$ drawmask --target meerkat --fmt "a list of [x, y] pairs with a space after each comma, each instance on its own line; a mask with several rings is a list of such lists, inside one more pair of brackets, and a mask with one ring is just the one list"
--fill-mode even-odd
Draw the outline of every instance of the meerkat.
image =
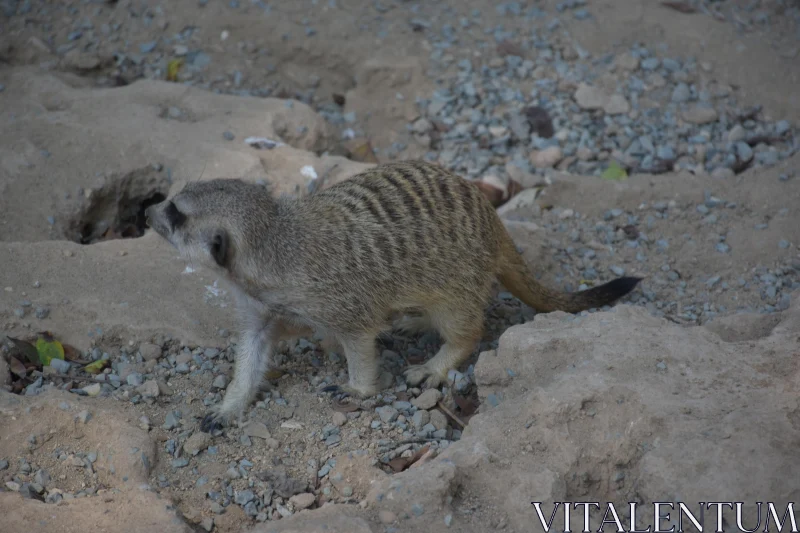
[[376, 350], [376, 336], [391, 329], [393, 316], [411, 313], [397, 325], [409, 331], [436, 329], [444, 341], [439, 351], [427, 362], [404, 370], [407, 384], [437, 387], [470, 356], [482, 337], [485, 311], [495, 278], [520, 300], [540, 313], [561, 310], [572, 313], [611, 304], [634, 289], [641, 278], [622, 277], [588, 290], [568, 293], [546, 288], [534, 278], [492, 205], [474, 184], [434, 164], [418, 161], [381, 164], [328, 188], [300, 198], [276, 197], [264, 186], [231, 178], [189, 183], [171, 199], [146, 209], [147, 224], [176, 248], [184, 259], [210, 267], [228, 280], [236, 297], [241, 333], [236, 353], [234, 376], [222, 401], [204, 417], [200, 427], [208, 432], [242, 416], [257, 394], [276, 340], [289, 334], [314, 330], [343, 348], [350, 382], [337, 390], [363, 399], [390, 385], [382, 382]]

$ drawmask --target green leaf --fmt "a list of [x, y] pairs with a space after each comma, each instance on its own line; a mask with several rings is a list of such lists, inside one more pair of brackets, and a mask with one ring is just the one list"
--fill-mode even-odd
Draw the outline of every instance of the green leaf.
[[167, 67], [167, 73], [166, 80], [172, 82], [177, 82], [178, 72], [183, 64], [183, 59], [174, 59], [169, 61]]
[[626, 170], [617, 163], [616, 161], [612, 160], [609, 165], [606, 169], [602, 174], [602, 178], [607, 180], [620, 181], [627, 179], [628, 176]]
[[59, 359], [64, 360], [64, 349], [62, 344], [47, 333], [42, 333], [36, 342], [36, 350], [39, 356], [39, 359], [44, 366], [48, 366], [53, 359]]
[[101, 359], [87, 365], [82, 369], [89, 374], [98, 374], [103, 371], [103, 369], [107, 366], [110, 361], [108, 360], [103, 360]]

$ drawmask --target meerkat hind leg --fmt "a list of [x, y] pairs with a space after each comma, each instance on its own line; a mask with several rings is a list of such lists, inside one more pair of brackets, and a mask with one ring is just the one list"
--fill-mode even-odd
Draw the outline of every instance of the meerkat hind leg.
[[222, 402], [213, 408], [204, 418], [201, 423], [201, 431], [210, 433], [228, 423], [234, 416], [238, 416], [241, 422], [245, 411], [258, 392], [267, 368], [273, 345], [275, 332], [275, 323], [266, 323], [261, 328], [247, 330], [243, 334], [236, 352], [235, 359], [234, 378], [228, 386]]
[[406, 381], [409, 385], [414, 386], [424, 382], [427, 387], [435, 388], [446, 382], [449, 370], [457, 368], [468, 359], [482, 335], [483, 325], [483, 316], [479, 307], [474, 309], [468, 309], [454, 310], [444, 309], [431, 313], [431, 321], [436, 327], [445, 342], [436, 354], [424, 364], [411, 366], [404, 372]]

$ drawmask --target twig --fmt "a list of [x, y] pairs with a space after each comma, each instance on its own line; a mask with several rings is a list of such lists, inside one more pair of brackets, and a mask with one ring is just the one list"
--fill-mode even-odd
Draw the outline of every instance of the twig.
[[[89, 382], [95, 382], [94, 378], [85, 377], [77, 376], [70, 376], [65, 374], [55, 373], [48, 373], [46, 376], [44, 373], [40, 373], [43, 379], [49, 378], [51, 377], [55, 377], [68, 380], [75, 380]], [[32, 375], [27, 378], [31, 379]]]
[[437, 407], [446, 415], [450, 418], [456, 423], [463, 429], [466, 427], [466, 424], [456, 415], [440, 402], [437, 402]]

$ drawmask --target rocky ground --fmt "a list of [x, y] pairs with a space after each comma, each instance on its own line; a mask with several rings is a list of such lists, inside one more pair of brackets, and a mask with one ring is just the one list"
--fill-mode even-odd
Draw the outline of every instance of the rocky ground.
[[[322, 531], [529, 531], [537, 517], [530, 501], [797, 501], [799, 415], [800, 223], [800, 4], [794, 0], [646, 2], [639, 0], [571, 0], [534, 2], [307, 0], [302, 2], [106, 1], [43, 2], [0, 1], [0, 333], [0, 477], [0, 504], [8, 531]], [[266, 388], [242, 425], [214, 435], [198, 432], [199, 419], [225, 392], [237, 340], [226, 287], [210, 273], [183, 262], [142, 224], [143, 208], [172, 194], [189, 180], [236, 176], [262, 181], [280, 194], [300, 195], [331, 185], [379, 161], [426, 157], [477, 182], [494, 202], [528, 261], [545, 282], [572, 291], [627, 274], [645, 278], [620, 307], [574, 316], [558, 313], [539, 316], [499, 289], [486, 314], [486, 336], [470, 361], [439, 391], [407, 388], [400, 371], [437, 351], [438, 338], [391, 335], [379, 340], [384, 368], [395, 376], [394, 387], [367, 401], [338, 403], [319, 390], [347, 379], [343, 356], [308, 338], [282, 343]], [[47, 330], [67, 347], [67, 362], [24, 368], [26, 343]], [[95, 376], [82, 369], [96, 361], [104, 369]]]

